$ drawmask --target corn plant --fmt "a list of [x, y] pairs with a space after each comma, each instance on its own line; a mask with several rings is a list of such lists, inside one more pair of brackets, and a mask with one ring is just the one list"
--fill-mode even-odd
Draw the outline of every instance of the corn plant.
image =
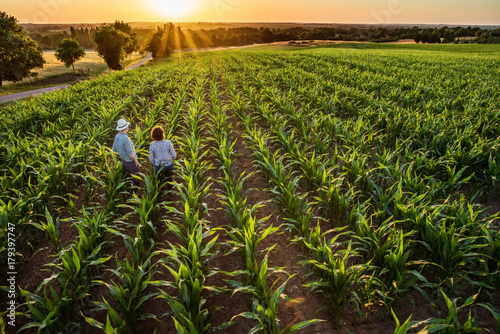
[[[275, 289], [274, 288], [278, 281], [275, 281], [270, 288], [270, 295], [263, 302], [258, 299], [255, 299], [252, 312], [244, 312], [232, 318], [241, 317], [239, 316], [250, 319], [257, 320], [259, 323], [250, 330], [251, 333], [260, 332], [270, 334], [286, 334], [284, 333], [290, 334], [319, 322], [322, 320], [316, 319], [307, 320], [284, 328], [277, 317], [277, 309], [281, 298], [287, 298], [283, 293], [288, 281], [293, 276], [289, 276], [285, 282]], [[267, 257], [263, 260], [262, 268], [267, 269]]]
[[105, 325], [94, 319], [89, 317], [84, 317], [87, 322], [94, 327], [99, 328], [105, 333], [112, 333], [123, 334], [128, 333], [127, 322], [123, 319], [122, 319], [115, 309], [110, 305], [103, 296], [103, 300], [102, 304], [104, 308], [108, 313], [106, 319], [106, 323]]
[[415, 329], [422, 326], [426, 321], [425, 320], [421, 321], [411, 321], [412, 317], [410, 314], [409, 318], [402, 324], [401, 324], [395, 313], [393, 309], [391, 307], [391, 312], [394, 319], [396, 323], [396, 327], [393, 333], [394, 334], [405, 334], [414, 332]]
[[356, 252], [351, 250], [351, 242], [349, 242], [347, 249], [338, 251], [334, 254], [331, 248], [326, 245], [320, 245], [322, 253], [326, 255], [325, 262], [320, 262], [316, 259], [306, 260], [305, 263], [313, 265], [319, 276], [305, 285], [315, 291], [324, 293], [330, 301], [330, 308], [335, 322], [338, 327], [341, 323], [341, 312], [346, 304], [351, 303], [360, 313], [361, 299], [355, 291], [356, 286], [360, 286], [365, 278], [363, 275], [370, 264], [356, 265], [351, 265], [348, 260], [357, 255]]
[[[32, 233], [27, 227], [30, 226], [25, 213], [27, 202], [20, 200], [13, 202], [11, 199], [7, 202], [0, 200], [0, 255], [6, 253], [9, 240], [9, 236], [17, 242], [21, 234], [19, 231], [23, 231], [26, 235], [26, 237], [31, 237]], [[8, 256], [4, 256], [0, 260], [2, 264], [6, 262]], [[31, 239], [27, 242], [31, 245]], [[22, 255], [18, 253], [17, 256]]]
[[[475, 257], [480, 256], [476, 249], [483, 247], [476, 243], [477, 237], [463, 237], [462, 230], [458, 229], [453, 225], [448, 228], [444, 226], [434, 226], [430, 220], [427, 219], [422, 221], [419, 230], [420, 236], [423, 237], [420, 242], [426, 249], [434, 254], [431, 261], [437, 265], [440, 270], [438, 274], [439, 281], [451, 283], [450, 289], [457, 280], [465, 277], [469, 274], [464, 270], [466, 264], [472, 262]], [[453, 276], [458, 277], [454, 280], [447, 280]]]
[[480, 250], [481, 259], [478, 270], [470, 271], [470, 277], [465, 278], [472, 284], [480, 287], [490, 294], [499, 286], [500, 282], [498, 276], [500, 265], [498, 255], [500, 251], [500, 233], [497, 231], [488, 229], [486, 226], [481, 226], [482, 234], [478, 237], [483, 241], [483, 246]]
[[361, 219], [357, 222], [356, 229], [356, 234], [354, 237], [358, 246], [356, 248], [362, 255], [365, 262], [371, 261], [378, 266], [383, 266], [384, 264], [385, 255], [393, 248], [396, 242], [395, 231], [393, 222], [389, 219], [383, 222], [378, 226], [374, 226], [373, 222], [370, 219], [370, 222], [363, 217], [358, 217]]
[[[84, 257], [92, 257], [104, 251], [104, 250], [109, 242], [113, 227], [110, 223], [110, 217], [104, 212], [94, 212], [90, 215], [83, 207], [83, 217], [78, 217], [75, 223], [75, 225], [79, 233], [79, 239], [76, 245], [80, 254]], [[91, 268], [96, 275], [95, 268]]]
[[[108, 172], [103, 176], [99, 182], [103, 190], [103, 194], [101, 195], [106, 202], [105, 211], [110, 213], [115, 214], [118, 206], [122, 199], [122, 194], [125, 190], [126, 181], [123, 178], [123, 167], [121, 163], [120, 164], [114, 154], [113, 156], [114, 166], [108, 166], [103, 170]], [[87, 192], [90, 193], [94, 190], [87, 188]], [[92, 187], [93, 183], [87, 184]]]
[[174, 282], [167, 284], [179, 291], [179, 295], [176, 299], [161, 289], [161, 297], [166, 299], [172, 309], [177, 329], [182, 331], [187, 330], [190, 332], [205, 333], [213, 326], [208, 321], [208, 310], [203, 307], [205, 299], [201, 296], [204, 289], [217, 290], [215, 287], [209, 287], [204, 285], [205, 276], [204, 273], [206, 270], [204, 262], [215, 255], [210, 252], [217, 238], [212, 239], [205, 247], [200, 244], [203, 240], [201, 226], [191, 238], [187, 248], [181, 247], [179, 248], [172, 246], [170, 251], [162, 252], [169, 256], [164, 262], [166, 267], [174, 278]]
[[137, 231], [140, 235], [142, 239], [147, 240], [154, 239], [156, 232], [155, 224], [158, 217], [157, 217], [159, 210], [159, 205], [155, 201], [158, 194], [154, 195], [152, 199], [147, 198], [146, 196], [141, 198], [134, 194], [134, 196], [131, 201], [133, 205], [131, 207], [136, 215], [139, 219], [137, 226]]
[[[81, 325], [78, 321], [77, 314], [83, 309], [87, 307], [88, 301], [87, 297], [91, 282], [96, 272], [95, 267], [102, 265], [112, 257], [98, 258], [101, 245], [97, 246], [92, 254], [86, 254], [86, 258], [82, 258], [84, 249], [80, 244], [87, 242], [81, 238], [78, 248], [78, 254], [73, 247], [61, 252], [58, 263], [48, 265], [56, 269], [52, 276], [44, 280], [37, 289], [35, 293], [31, 293], [27, 291], [21, 290], [21, 294], [25, 298], [29, 311], [28, 316], [32, 321], [22, 328], [39, 328], [38, 331], [42, 333], [49, 333], [74, 330], [75, 327], [80, 329]], [[60, 288], [60, 292], [56, 292], [53, 286], [56, 282]], [[43, 288], [43, 297], [39, 295]], [[50, 290], [50, 296], [46, 293]]]
[[59, 229], [60, 223], [59, 218], [54, 219], [47, 208], [45, 208], [45, 216], [46, 222], [41, 221], [38, 223], [33, 222], [32, 225], [39, 229], [43, 231], [48, 239], [52, 244], [54, 248], [54, 253], [58, 253], [60, 249], [60, 236]]
[[[409, 248], [404, 242], [405, 236], [401, 230], [397, 235], [397, 243], [395, 249], [389, 251], [385, 256], [385, 260], [387, 271], [386, 275], [387, 279], [385, 280], [387, 288], [389, 286], [389, 294], [398, 296], [405, 295], [407, 291], [412, 289], [418, 278], [409, 268], [410, 263], [408, 261], [410, 254]], [[385, 270], [385, 269], [382, 270], [382, 274]]]
[[[158, 295], [158, 292], [147, 294], [143, 293], [152, 282], [152, 278], [156, 271], [156, 266], [151, 264], [151, 257], [141, 264], [131, 263], [127, 260], [123, 262], [117, 259], [117, 268], [110, 271], [118, 280], [117, 284], [114, 282], [108, 283], [101, 281], [95, 281], [107, 287], [118, 306], [117, 312], [103, 297], [103, 302], [94, 302], [98, 310], [106, 310], [113, 322], [118, 328], [118, 332], [126, 332], [137, 333], [137, 322], [156, 317], [151, 314], [141, 314], [140, 310], [145, 303], [152, 298]], [[100, 324], [87, 317], [87, 321], [96, 327], [102, 328]], [[118, 311], [121, 313], [122, 317], [118, 316]], [[128, 331], [123, 331], [126, 327]]]
[[452, 300], [442, 291], [440, 291], [448, 309], [448, 314], [446, 318], [430, 318], [425, 321], [425, 327], [421, 330], [431, 332], [439, 331], [444, 334], [451, 333], [479, 333], [483, 328], [476, 326], [476, 317], [472, 317], [472, 310], [469, 309], [468, 317], [463, 324], [460, 322], [458, 314], [459, 310], [472, 306], [479, 295], [477, 294], [470, 297], [460, 306], [458, 304], [459, 297]]
[[45, 286], [43, 296], [20, 289], [20, 293], [24, 297], [29, 312], [27, 315], [30, 320], [30, 322], [21, 327], [20, 331], [28, 329], [36, 329], [37, 333], [46, 333], [71, 332], [77, 330], [81, 330], [81, 325], [75, 321], [75, 309], [78, 303], [83, 298], [82, 294], [78, 299], [64, 292], [62, 296], [59, 296], [55, 289], [51, 286], [48, 290]]

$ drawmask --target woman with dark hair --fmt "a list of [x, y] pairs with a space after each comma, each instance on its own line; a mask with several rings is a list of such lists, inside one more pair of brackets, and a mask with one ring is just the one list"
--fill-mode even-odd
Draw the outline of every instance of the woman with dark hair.
[[150, 144], [150, 148], [149, 161], [153, 164], [155, 173], [160, 173], [165, 174], [166, 179], [168, 183], [168, 190], [172, 190], [172, 178], [174, 165], [173, 161], [177, 156], [172, 144], [170, 140], [165, 140], [165, 134], [163, 128], [160, 126], [155, 126], [151, 131], [151, 137], [154, 141]]

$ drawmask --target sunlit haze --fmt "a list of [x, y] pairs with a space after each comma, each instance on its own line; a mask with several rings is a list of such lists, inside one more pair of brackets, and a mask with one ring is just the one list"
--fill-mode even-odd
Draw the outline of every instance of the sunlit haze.
[[121, 20], [129, 22], [140, 21], [211, 22], [311, 22], [334, 23], [380, 23], [494, 25], [500, 25], [500, 0], [459, 1], [445, 0], [353, 0], [349, 1], [313, 0], [277, 0], [273, 1], [255, 0], [125, 0], [26, 0], [19, 1], [9, 0], [0, 0], [0, 10], [16, 17], [21, 23], [78, 23], [82, 22], [95, 23]]
[[195, 0], [148, 0], [154, 13], [155, 13], [161, 17], [169, 19], [183, 19], [187, 18], [191, 15], [193, 15], [196, 9], [195, 6]]

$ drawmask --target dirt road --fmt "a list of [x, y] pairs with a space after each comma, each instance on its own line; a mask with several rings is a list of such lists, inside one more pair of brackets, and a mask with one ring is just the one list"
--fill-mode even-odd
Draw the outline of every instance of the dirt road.
[[130, 70], [138, 67], [142, 65], [146, 62], [153, 58], [151, 53], [148, 54], [148, 55], [136, 63], [126, 68], [126, 70]]
[[0, 96], [0, 104], [6, 103], [7, 102], [14, 101], [42, 94], [42, 93], [46, 93], [58, 90], [65, 88], [69, 86], [69, 84], [64, 84], [66, 85], [60, 85], [51, 87], [32, 90], [18, 93], [11, 94]]

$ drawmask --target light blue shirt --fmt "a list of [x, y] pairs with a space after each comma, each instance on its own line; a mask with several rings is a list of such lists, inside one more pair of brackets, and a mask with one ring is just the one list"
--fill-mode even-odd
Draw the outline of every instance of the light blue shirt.
[[118, 133], [115, 137], [112, 149], [114, 153], [115, 152], [118, 153], [122, 160], [126, 162], [131, 162], [133, 161], [130, 157], [129, 155], [133, 154], [137, 160], [137, 155], [133, 144], [129, 137], [124, 133]]

